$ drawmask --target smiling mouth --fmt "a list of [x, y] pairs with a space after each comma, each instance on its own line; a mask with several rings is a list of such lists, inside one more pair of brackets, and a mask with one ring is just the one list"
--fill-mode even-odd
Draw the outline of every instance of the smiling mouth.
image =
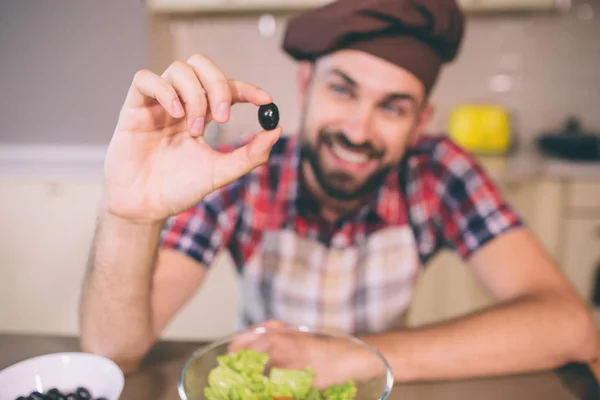
[[364, 164], [368, 162], [370, 158], [367, 154], [363, 153], [358, 153], [347, 149], [338, 143], [334, 143], [330, 145], [331, 152], [336, 156], [345, 162], [356, 165], [360, 165]]

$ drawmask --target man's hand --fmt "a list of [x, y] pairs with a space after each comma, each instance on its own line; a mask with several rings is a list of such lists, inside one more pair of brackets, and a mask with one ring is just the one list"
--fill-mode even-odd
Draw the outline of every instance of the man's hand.
[[213, 120], [222, 123], [229, 119], [232, 103], [249, 102], [258, 106], [272, 102], [271, 96], [250, 84], [229, 79], [204, 55], [195, 55], [186, 62], [174, 62], [160, 77], [148, 71], [140, 71], [134, 77], [123, 106], [106, 156], [103, 197], [80, 305], [81, 349], [111, 358], [126, 372], [135, 370], [168, 321], [199, 287], [204, 275], [200, 266], [165, 253], [159, 258], [163, 263], [157, 268], [157, 250], [161, 230], [166, 219], [191, 207], [212, 191], [236, 179], [267, 160], [270, 149], [281, 133], [281, 129], [260, 133], [247, 145], [227, 154], [213, 150], [202, 138], [205, 125]]
[[[342, 337], [313, 335], [292, 329], [286, 330], [289, 326], [278, 320], [270, 320], [265, 323], [251, 327], [240, 334], [233, 340], [229, 350], [236, 351], [243, 349], [249, 349], [268, 353], [270, 360], [270, 365], [275, 367], [301, 370], [309, 366], [315, 371], [314, 385], [321, 390], [335, 384], [344, 384], [350, 379], [357, 381], [365, 379], [385, 377], [386, 370], [382, 361], [373, 352], [358, 344], [350, 341]], [[260, 328], [264, 328], [264, 332]]]
[[107, 154], [105, 168], [105, 204], [109, 212], [124, 219], [148, 221], [160, 221], [188, 209], [212, 191], [233, 181], [266, 161], [272, 146], [281, 134], [280, 126], [272, 131], [259, 133], [249, 144], [230, 153], [221, 153], [212, 149], [203, 139], [204, 128], [212, 120], [221, 123], [228, 121], [232, 103], [249, 102], [258, 106], [270, 103], [273, 98], [252, 84], [228, 79], [220, 69], [206, 56], [195, 54], [187, 62], [179, 61], [170, 65], [160, 77], [147, 70], [140, 71], [135, 75], [126, 98]]

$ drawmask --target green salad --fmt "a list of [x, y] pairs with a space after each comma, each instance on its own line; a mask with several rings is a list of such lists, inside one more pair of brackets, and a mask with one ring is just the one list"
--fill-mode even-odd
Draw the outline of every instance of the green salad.
[[310, 366], [302, 370], [271, 368], [268, 377], [264, 373], [265, 367], [269, 360], [268, 354], [252, 350], [246, 349], [238, 352], [222, 355], [217, 358], [219, 365], [210, 372], [208, 380], [209, 386], [204, 389], [204, 393], [207, 400], [267, 400], [284, 399], [307, 400], [351, 400], [355, 399], [357, 388], [351, 379], [344, 384], [333, 385], [322, 391], [313, 386], [314, 372]]

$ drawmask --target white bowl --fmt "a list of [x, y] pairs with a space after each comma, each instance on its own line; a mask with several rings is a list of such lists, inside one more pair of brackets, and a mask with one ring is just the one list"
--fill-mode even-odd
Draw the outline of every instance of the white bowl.
[[44, 355], [21, 361], [6, 368], [0, 372], [0, 400], [14, 400], [21, 395], [26, 397], [33, 391], [44, 393], [53, 388], [57, 388], [64, 393], [74, 392], [79, 386], [88, 389], [93, 399], [104, 397], [108, 400], [118, 400], [124, 387], [124, 375], [120, 368], [111, 360], [100, 356], [81, 352], [64, 352]]

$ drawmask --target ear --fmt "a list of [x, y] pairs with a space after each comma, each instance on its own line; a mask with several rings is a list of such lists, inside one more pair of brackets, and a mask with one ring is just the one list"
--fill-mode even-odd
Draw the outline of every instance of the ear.
[[308, 95], [309, 86], [312, 72], [313, 68], [313, 64], [308, 61], [302, 61], [299, 66], [297, 74], [297, 78], [298, 88], [300, 96], [300, 104], [301, 108], [304, 108], [306, 99]]
[[428, 102], [420, 113], [414, 130], [409, 145], [412, 146], [416, 145], [417, 141], [422, 133], [423, 133], [433, 117], [435, 111], [435, 107], [430, 103]]

